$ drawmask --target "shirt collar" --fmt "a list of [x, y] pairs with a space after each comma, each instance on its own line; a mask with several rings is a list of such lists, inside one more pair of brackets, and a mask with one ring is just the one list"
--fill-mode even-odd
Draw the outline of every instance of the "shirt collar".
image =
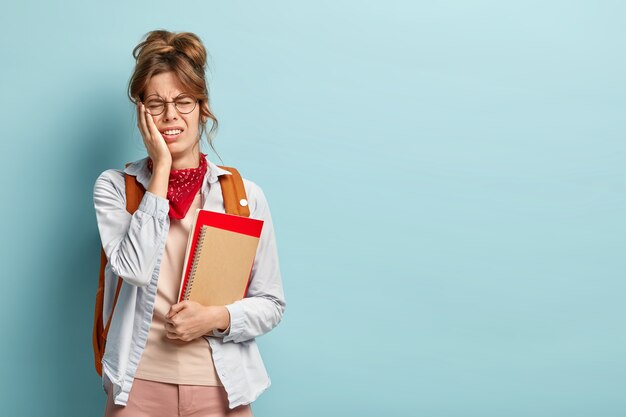
[[[151, 173], [147, 164], [149, 156], [131, 163], [122, 171], [130, 175], [136, 176], [138, 181], [147, 189], [151, 177]], [[207, 158], [205, 157], [207, 161], [208, 167], [205, 177], [204, 182], [211, 184], [217, 182], [220, 175], [232, 175], [231, 172], [221, 168]]]

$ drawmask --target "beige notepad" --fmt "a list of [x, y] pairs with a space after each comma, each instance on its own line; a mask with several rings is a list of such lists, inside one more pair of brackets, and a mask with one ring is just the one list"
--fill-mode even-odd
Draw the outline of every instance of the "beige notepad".
[[204, 305], [226, 305], [244, 297], [247, 289], [256, 252], [259, 241], [259, 237], [207, 225], [203, 225], [200, 229], [187, 282], [183, 279], [178, 300], [190, 299]]

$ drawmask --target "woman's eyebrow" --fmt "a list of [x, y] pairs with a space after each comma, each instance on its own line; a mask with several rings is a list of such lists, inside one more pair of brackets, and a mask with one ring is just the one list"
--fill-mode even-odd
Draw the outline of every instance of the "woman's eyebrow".
[[[157, 93], [153, 93], [146, 95], [146, 99], [148, 97], [155, 96], [159, 98], [160, 99], [164, 100], [163, 96]], [[183, 92], [180, 92], [173, 96], [174, 99], [182, 95], [187, 94]]]

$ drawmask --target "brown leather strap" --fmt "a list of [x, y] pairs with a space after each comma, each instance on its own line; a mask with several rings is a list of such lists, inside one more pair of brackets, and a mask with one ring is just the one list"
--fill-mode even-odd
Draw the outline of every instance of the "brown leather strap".
[[232, 167], [220, 166], [220, 168], [230, 171], [232, 175], [223, 175], [219, 176], [220, 184], [222, 188], [223, 199], [226, 213], [233, 214], [246, 217], [250, 217], [250, 211], [246, 194], [242, 178], [238, 170]]
[[96, 303], [94, 313], [94, 326], [92, 340], [94, 351], [95, 366], [98, 374], [102, 376], [102, 366], [101, 362], [103, 351], [104, 342], [103, 333], [103, 316], [102, 318], [103, 310], [104, 286], [104, 273], [107, 260], [106, 255], [103, 248], [101, 246], [101, 258], [99, 276], [98, 289], [96, 295]]
[[106, 254], [102, 246], [101, 247], [101, 256], [100, 269], [101, 273], [103, 273], [105, 269], [107, 262]]
[[126, 208], [128, 212], [132, 215], [137, 209], [143, 197], [145, 190], [141, 184], [137, 179], [136, 176], [125, 174], [126, 204]]

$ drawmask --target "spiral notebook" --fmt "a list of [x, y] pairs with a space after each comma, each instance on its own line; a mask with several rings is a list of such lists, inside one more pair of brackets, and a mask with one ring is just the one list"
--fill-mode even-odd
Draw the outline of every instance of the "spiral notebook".
[[244, 298], [249, 284], [253, 264], [260, 237], [263, 224], [263, 220], [200, 209], [196, 209], [189, 237], [183, 268], [183, 274], [178, 298], [179, 302], [185, 300], [192, 300], [204, 305], [225, 305]]

